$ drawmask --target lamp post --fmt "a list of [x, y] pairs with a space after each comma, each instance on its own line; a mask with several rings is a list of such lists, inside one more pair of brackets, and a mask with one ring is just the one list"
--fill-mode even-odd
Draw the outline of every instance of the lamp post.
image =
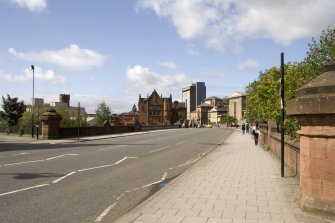
[[30, 69], [33, 71], [33, 86], [32, 101], [32, 139], [34, 136], [34, 65], [31, 65]]

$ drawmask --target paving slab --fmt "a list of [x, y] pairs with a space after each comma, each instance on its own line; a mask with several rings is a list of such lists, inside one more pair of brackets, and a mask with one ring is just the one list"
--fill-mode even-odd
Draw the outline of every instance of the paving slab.
[[192, 222], [217, 223], [253, 222], [258, 223], [264, 222], [271, 223], [297, 223], [306, 222], [325, 223], [334, 222], [321, 216], [317, 216], [301, 211], [294, 201], [299, 191], [299, 179], [286, 169], [284, 179], [280, 175], [280, 162], [270, 151], [266, 151], [260, 146], [255, 145], [251, 136], [247, 134], [243, 135], [240, 131], [235, 131], [221, 146], [196, 163], [189, 169], [152, 196], [115, 222], [120, 223], [158, 222], [165, 223], [175, 222], [182, 223]]

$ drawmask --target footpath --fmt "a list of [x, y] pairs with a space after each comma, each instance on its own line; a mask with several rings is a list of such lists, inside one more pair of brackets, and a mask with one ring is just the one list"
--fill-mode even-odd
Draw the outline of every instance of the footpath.
[[235, 131], [222, 145], [195, 164], [180, 176], [168, 184], [159, 191], [119, 219], [114, 222], [119, 223], [200, 223], [305, 223], [318, 223], [335, 222], [320, 216], [311, 215], [300, 210], [294, 200], [299, 191], [299, 179], [286, 169], [284, 179], [280, 175], [280, 161], [269, 152], [264, 150], [260, 145], [256, 147], [250, 134], [243, 135], [241, 131]]

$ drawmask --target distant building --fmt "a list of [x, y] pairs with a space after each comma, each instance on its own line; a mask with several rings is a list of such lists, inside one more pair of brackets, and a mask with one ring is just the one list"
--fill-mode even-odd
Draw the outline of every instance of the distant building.
[[182, 89], [182, 102], [185, 102], [186, 106], [187, 119], [189, 120], [191, 119], [190, 116], [191, 112], [195, 110], [196, 108], [196, 106], [200, 105], [202, 100], [206, 98], [206, 89], [205, 82], [198, 82], [194, 83], [189, 86]]
[[170, 113], [172, 105], [172, 95], [168, 98], [163, 98], [154, 90], [150, 96], [146, 98], [142, 98], [140, 94], [139, 99], [138, 105], [139, 113], [139, 120], [140, 124], [149, 125], [155, 125], [170, 124], [171, 113]]
[[139, 115], [139, 120], [140, 124], [145, 125], [155, 125], [170, 124], [174, 124], [179, 121], [182, 121], [182, 118], [186, 116], [186, 111], [185, 104], [176, 101], [172, 103], [172, 94], [170, 97], [164, 98], [161, 96], [160, 97], [155, 89], [151, 95], [146, 98], [142, 98], [140, 94], [139, 99], [138, 105]]
[[171, 123], [174, 124], [179, 121], [180, 123], [178, 124], [183, 124], [186, 119], [186, 106], [185, 102], [181, 102], [175, 101], [173, 103], [172, 112]]
[[203, 127], [203, 126], [208, 124], [209, 122], [208, 115], [209, 111], [214, 107], [212, 105], [205, 103], [201, 103], [203, 104], [198, 105], [195, 110], [191, 112], [190, 118], [190, 122], [189, 125], [192, 126], [196, 125], [199, 127]]
[[[74, 107], [70, 106], [70, 95], [66, 94], [60, 94], [59, 97], [59, 102], [51, 102], [50, 104], [44, 103], [44, 99], [40, 98], [34, 98], [32, 101], [33, 106], [34, 104], [34, 110], [36, 111], [40, 109], [57, 108], [62, 108], [67, 112], [69, 117], [74, 118], [76, 118], [78, 115], [78, 111], [81, 116], [86, 115], [85, 109], [84, 107], [80, 107], [78, 110], [78, 107]], [[26, 110], [27, 111], [31, 112], [32, 110], [32, 105], [27, 105]]]
[[239, 124], [241, 124], [241, 122], [244, 117], [246, 110], [246, 100], [247, 94], [244, 92], [234, 92], [228, 97], [229, 103], [229, 116], [231, 116], [237, 119]]
[[224, 99], [215, 96], [211, 96], [203, 100], [202, 102], [208, 104], [212, 106], [212, 109], [208, 111], [208, 122], [218, 124], [221, 120], [221, 118], [225, 118], [227, 117], [228, 109], [228, 99], [226, 98], [222, 98]]
[[136, 120], [139, 120], [139, 112], [129, 111], [131, 112], [127, 112], [119, 114], [119, 118], [120, 124], [125, 125], [130, 125], [135, 124]]
[[218, 104], [222, 103], [223, 99], [215, 96], [211, 96], [211, 97], [206, 98], [202, 100], [202, 103], [205, 103], [213, 106], [217, 106]]

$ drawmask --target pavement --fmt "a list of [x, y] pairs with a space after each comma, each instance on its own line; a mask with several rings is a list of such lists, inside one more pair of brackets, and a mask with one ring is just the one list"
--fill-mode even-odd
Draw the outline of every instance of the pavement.
[[236, 130], [222, 145], [196, 163], [189, 169], [139, 205], [115, 222], [120, 223], [152, 223], [156, 222], [165, 223], [299, 223], [319, 223], [334, 222], [322, 216], [317, 216], [306, 213], [299, 209], [294, 201], [299, 191], [299, 179], [286, 168], [284, 179], [280, 175], [280, 162], [270, 151], [266, 151], [260, 146], [255, 146], [250, 134], [243, 135], [241, 131]]
[[[250, 134], [243, 135], [240, 130], [236, 130], [226, 139], [225, 143], [197, 162], [181, 175], [167, 184], [160, 190], [126, 214], [114, 222], [119, 223], [215, 223], [322, 223], [335, 223], [334, 219], [330, 220], [322, 216], [317, 216], [301, 211], [294, 201], [299, 192], [299, 180], [289, 169], [285, 169], [285, 178], [280, 177], [280, 161], [269, 151], [265, 151], [260, 145], [256, 147]], [[0, 141], [23, 143], [45, 143], [49, 144], [72, 143], [141, 134], [146, 134], [154, 131], [139, 132], [87, 137], [53, 140], [38, 140], [25, 136], [21, 137], [13, 135], [0, 134]], [[172, 131], [170, 130], [156, 130], [159, 131]]]

